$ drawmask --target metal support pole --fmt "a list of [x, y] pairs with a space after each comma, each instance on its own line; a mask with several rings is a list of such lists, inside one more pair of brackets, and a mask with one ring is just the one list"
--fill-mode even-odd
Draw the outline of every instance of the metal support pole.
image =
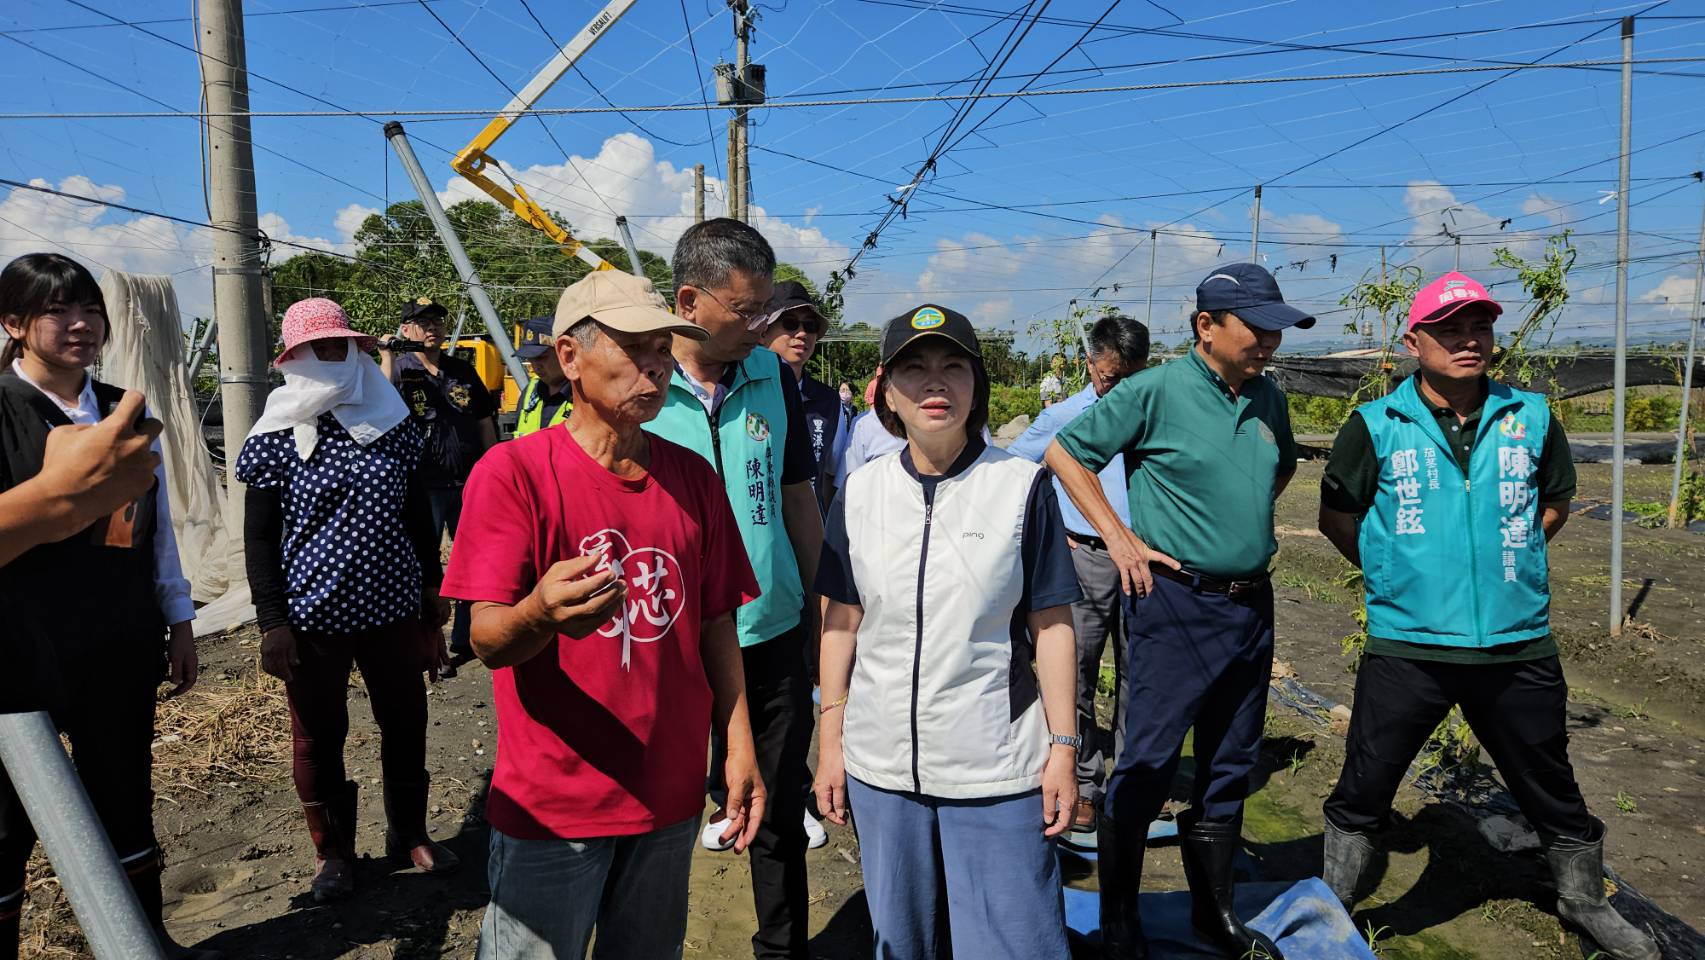
[[[218, 122], [206, 121], [209, 213], [212, 225], [214, 318], [218, 325], [218, 338], [224, 449], [227, 457], [234, 459], [263, 408], [269, 387], [267, 369], [271, 358], [263, 293], [263, 261], [258, 220], [247, 79], [243, 13], [240, 0], [198, 0], [200, 65], [203, 97], [210, 115], [224, 117]], [[245, 498], [244, 485], [229, 476], [225, 520], [231, 531], [242, 531]]]
[[99, 960], [164, 960], [162, 952], [105, 831], [59, 739], [56, 728], [46, 712], [0, 714], [0, 758], [68, 898], [86, 940]]
[[1157, 231], [1152, 229], [1150, 233], [1151, 251], [1151, 259], [1148, 283], [1148, 296], [1146, 314], [1146, 325], [1152, 327], [1153, 292], [1157, 251]]
[[396, 153], [418, 194], [476, 309], [480, 314], [507, 369], [517, 385], [525, 385], [530, 378], [515, 351], [511, 333], [505, 329], [491, 300], [466, 254], [408, 140], [401, 123], [393, 121], [385, 124], [384, 133]]
[[694, 211], [694, 223], [702, 223], [705, 218], [705, 169], [703, 164], [695, 164]]
[[1634, 18], [1630, 16], [1622, 20], [1622, 68], [1619, 173], [1617, 200], [1617, 237], [1613, 422], [1610, 587], [1610, 633], [1612, 637], [1621, 637], [1624, 617], [1622, 594], [1625, 425], [1629, 232], [1629, 198]]
[[1252, 223], [1252, 237], [1250, 258], [1252, 263], [1258, 263], [1258, 247], [1261, 216], [1262, 186], [1256, 185], [1254, 193], [1254, 203]]
[[633, 239], [626, 216], [617, 216], [615, 222], [626, 252], [630, 260], [630, 272], [637, 277], [645, 278], [645, 274], [640, 262], [638, 251]]
[[209, 320], [198, 341], [187, 361], [187, 374], [191, 389], [193, 389], [201, 367], [211, 346], [217, 331], [217, 320]]
[[1690, 330], [1685, 360], [1678, 426], [1678, 432], [1667, 520], [1669, 528], [1679, 527], [1679, 507], [1680, 487], [1685, 465], [1688, 459], [1689, 409], [1700, 319], [1699, 314], [1701, 299], [1705, 292], [1705, 215], [1702, 216], [1698, 255], [1692, 300], [1687, 309]]
[[1460, 273], [1461, 240], [1461, 236], [1454, 236], [1454, 251], [1453, 270]]
[[454, 355], [463, 331], [466, 313], [466, 304], [459, 304], [454, 331], [444, 352]]

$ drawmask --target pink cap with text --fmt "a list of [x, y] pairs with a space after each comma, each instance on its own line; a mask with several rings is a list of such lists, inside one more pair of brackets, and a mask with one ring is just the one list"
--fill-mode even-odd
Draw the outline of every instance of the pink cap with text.
[[1408, 327], [1412, 330], [1416, 325], [1441, 321], [1466, 306], [1479, 303], [1490, 308], [1494, 316], [1501, 315], [1502, 309], [1481, 284], [1462, 273], [1453, 271], [1445, 274], [1424, 287], [1417, 294], [1410, 309]]

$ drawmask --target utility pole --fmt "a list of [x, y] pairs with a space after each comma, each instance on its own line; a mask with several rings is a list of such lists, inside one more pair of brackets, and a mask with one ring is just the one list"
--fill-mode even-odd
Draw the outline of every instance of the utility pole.
[[518, 386], [525, 385], [530, 378], [515, 351], [511, 332], [505, 329], [488, 295], [439, 201], [435, 190], [418, 160], [400, 122], [392, 121], [384, 125], [384, 134], [397, 155], [417, 192], [430, 219], [457, 271], [469, 298], [484, 321], [493, 343], [511, 376]]
[[739, 141], [738, 122], [731, 118], [728, 122], [727, 143], [727, 179], [725, 184], [726, 204], [726, 216], [740, 220], [740, 207], [739, 186], [740, 182], [739, 159]]
[[1621, 637], [1624, 617], [1622, 598], [1624, 476], [1628, 281], [1630, 157], [1634, 18], [1630, 15], [1622, 20], [1622, 68], [1619, 173], [1617, 197], [1617, 237], [1613, 422], [1610, 589], [1610, 632], [1612, 637]]
[[1151, 247], [1151, 259], [1148, 283], [1148, 296], [1146, 322], [1152, 329], [1153, 292], [1155, 271], [1157, 234], [1157, 230], [1151, 229], [1150, 235]]
[[[241, 0], [198, 0], [200, 67], [203, 96], [208, 113], [219, 119], [205, 119], [208, 145], [208, 203], [214, 233], [213, 294], [219, 358], [224, 449], [232, 463], [263, 408], [268, 388], [268, 325], [263, 303], [263, 260], [257, 214], [244, 34]], [[244, 487], [232, 474], [227, 479], [227, 507], [224, 517], [228, 530], [241, 533], [244, 520]]]
[[[751, 183], [749, 164], [749, 110], [743, 105], [736, 108], [736, 121], [738, 137], [738, 172], [735, 178], [739, 184], [739, 211], [736, 217], [743, 222], [749, 222], [749, 210]], [[736, 43], [736, 72], [743, 87], [747, 79], [749, 64], [749, 43], [751, 27], [751, 19], [747, 0], [728, 0], [734, 15], [734, 24]]]
[[[1693, 383], [1693, 373], [1700, 320], [1699, 314], [1701, 299], [1705, 292], [1705, 216], [1702, 216], [1701, 229], [1693, 295], [1687, 309], [1690, 330], [1685, 360], [1678, 427], [1678, 433], [1667, 522], [1670, 529], [1680, 526], [1678, 515], [1680, 488], [1684, 467], [1689, 457], [1689, 405]], [[1701, 179], [1701, 173], [1695, 173], [1695, 179]]]
[[1454, 252], [1453, 271], [1460, 272], [1461, 240], [1460, 234], [1454, 237]]
[[1250, 259], [1252, 263], [1259, 263], [1258, 254], [1259, 231], [1261, 218], [1262, 185], [1257, 184], [1254, 189], [1254, 200], [1251, 249]]
[[695, 223], [702, 223], [705, 218], [705, 166], [701, 163], [695, 165], [694, 210], [694, 217]]

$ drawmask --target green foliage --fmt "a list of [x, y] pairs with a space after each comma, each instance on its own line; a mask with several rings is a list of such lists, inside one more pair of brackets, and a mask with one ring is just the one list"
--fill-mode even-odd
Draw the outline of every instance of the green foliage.
[[1417, 777], [1436, 771], [1447, 774], [1463, 766], [1474, 764], [1479, 758], [1480, 748], [1473, 740], [1471, 728], [1462, 713], [1460, 707], [1454, 707], [1429, 737], [1422, 749], [1417, 765]]
[[1493, 264], [1517, 271], [1518, 280], [1531, 302], [1528, 312], [1514, 332], [1504, 339], [1503, 349], [1493, 365], [1492, 375], [1504, 380], [1507, 376], [1523, 386], [1531, 386], [1540, 372], [1541, 361], [1536, 358], [1531, 348], [1535, 336], [1543, 326], [1545, 330], [1544, 343], [1538, 345], [1541, 350], [1550, 344], [1560, 312], [1569, 299], [1568, 274], [1577, 259], [1577, 251], [1570, 239], [1572, 231], [1548, 238], [1545, 251], [1537, 260], [1529, 261], [1518, 256], [1505, 246], [1493, 251]]
[[1351, 399], [1288, 394], [1288, 401], [1294, 431], [1298, 433], [1321, 433], [1336, 434], [1356, 406]]
[[1040, 397], [1035, 389], [1025, 386], [1014, 386], [992, 382], [990, 390], [990, 406], [988, 422], [991, 431], [996, 430], [1021, 414], [1027, 415], [1034, 419], [1042, 410]]
[[1625, 407], [1625, 426], [1628, 431], [1647, 432], [1674, 429], [1679, 419], [1680, 409], [1680, 398], [1667, 394], [1653, 394], [1641, 393], [1628, 398]]
[[[1359, 333], [1370, 311], [1378, 314], [1382, 331], [1379, 362], [1370, 369], [1349, 401], [1352, 408], [1365, 399], [1384, 395], [1388, 387], [1390, 374], [1393, 368], [1392, 356], [1403, 325], [1395, 320], [1405, 312], [1422, 284], [1423, 274], [1418, 266], [1402, 266], [1390, 271], [1389, 276], [1376, 279], [1371, 270], [1340, 299], [1341, 305], [1354, 311], [1344, 330], [1350, 333]], [[1387, 316], [1393, 317], [1392, 322], [1387, 324]]]
[[1352, 659], [1350, 668], [1353, 672], [1358, 666], [1368, 640], [1366, 598], [1362, 571], [1344, 561], [1344, 571], [1337, 580], [1337, 585], [1350, 591], [1355, 598], [1355, 607], [1351, 615], [1357, 626], [1356, 631], [1341, 638], [1341, 654]]
[[1044, 344], [1043, 355], [1066, 359], [1059, 373], [1067, 395], [1082, 389], [1087, 382], [1087, 372], [1081, 360], [1085, 353], [1085, 338], [1088, 328], [1102, 317], [1117, 314], [1118, 309], [1109, 303], [1096, 306], [1086, 306], [1075, 309], [1068, 316], [1035, 321], [1027, 331], [1034, 336], [1040, 336]]

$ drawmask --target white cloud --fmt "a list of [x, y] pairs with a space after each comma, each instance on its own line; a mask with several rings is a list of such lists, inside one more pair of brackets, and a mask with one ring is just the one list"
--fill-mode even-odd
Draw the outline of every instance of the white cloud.
[[1693, 299], [1695, 286], [1694, 279], [1691, 275], [1670, 274], [1654, 287], [1638, 297], [1638, 302], [1659, 305], [1656, 312], [1681, 317], [1689, 316], [1689, 302]]
[[364, 206], [353, 202], [339, 210], [334, 220], [334, 224], [345, 242], [352, 242], [354, 236], [368, 217], [382, 212], [377, 208]]
[[[520, 169], [504, 164], [504, 168], [541, 206], [569, 217], [571, 231], [581, 238], [618, 237], [614, 220], [617, 214], [664, 211], [666, 216], [629, 217], [637, 246], [668, 257], [680, 235], [693, 223], [695, 171], [658, 160], [650, 140], [627, 132], [606, 139], [595, 157], [575, 156], [561, 164], [543, 164]], [[771, 243], [779, 259], [799, 265], [818, 284], [825, 282], [831, 269], [851, 256], [852, 250], [809, 225], [801, 226], [769, 216], [761, 205], [751, 205], [751, 221]], [[439, 198], [446, 206], [465, 199], [489, 199], [476, 186], [458, 177], [451, 180]], [[714, 217], [726, 214], [726, 185], [715, 176], [706, 176], [706, 216]]]

